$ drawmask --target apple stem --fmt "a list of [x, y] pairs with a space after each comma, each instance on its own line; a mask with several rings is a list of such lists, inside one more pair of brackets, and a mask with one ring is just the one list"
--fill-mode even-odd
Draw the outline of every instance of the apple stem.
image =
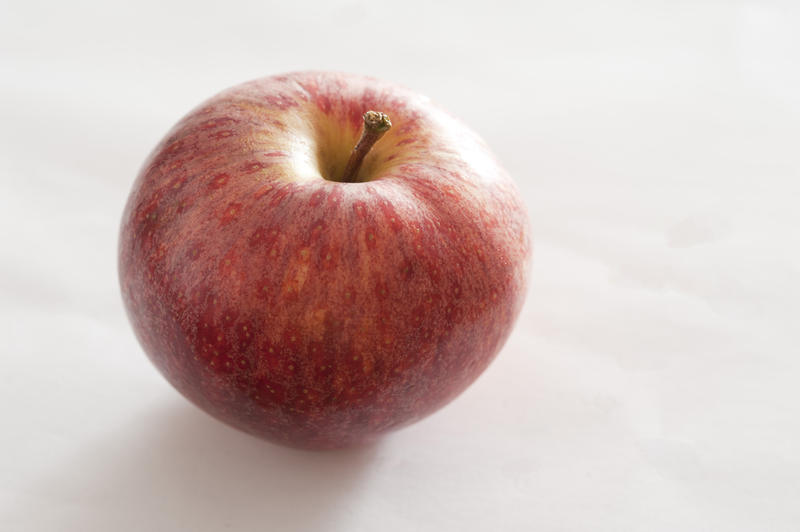
[[357, 176], [360, 168], [365, 157], [372, 147], [392, 126], [390, 119], [385, 113], [370, 110], [363, 115], [364, 125], [361, 138], [354, 148], [351, 154], [342, 176], [341, 182], [357, 182]]

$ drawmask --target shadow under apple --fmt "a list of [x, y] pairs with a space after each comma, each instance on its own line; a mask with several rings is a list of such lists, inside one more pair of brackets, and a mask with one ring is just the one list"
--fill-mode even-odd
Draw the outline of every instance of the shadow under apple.
[[335, 528], [338, 519], [358, 492], [360, 481], [376, 454], [377, 446], [328, 452], [299, 451], [275, 446], [225, 426], [186, 404], [177, 404], [121, 424], [118, 430], [107, 435], [101, 442], [61, 462], [57, 469], [48, 471], [26, 491], [22, 505], [1, 520], [25, 530], [137, 531], [146, 530], [190, 530], [194, 531], [245, 530], [323, 530]]

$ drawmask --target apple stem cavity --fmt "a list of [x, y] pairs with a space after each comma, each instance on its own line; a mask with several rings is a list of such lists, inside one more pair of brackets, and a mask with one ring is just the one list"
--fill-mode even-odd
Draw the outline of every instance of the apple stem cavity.
[[390, 119], [385, 113], [370, 110], [363, 115], [364, 125], [361, 137], [352, 152], [342, 175], [341, 182], [358, 182], [358, 173], [363, 161], [365, 157], [372, 147], [392, 126]]

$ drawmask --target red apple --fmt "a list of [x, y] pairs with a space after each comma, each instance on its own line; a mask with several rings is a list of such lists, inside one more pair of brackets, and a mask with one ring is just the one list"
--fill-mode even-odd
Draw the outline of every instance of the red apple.
[[476, 134], [418, 94], [372, 78], [336, 73], [304, 72], [266, 78], [236, 86], [208, 100], [179, 121], [150, 155], [133, 186], [122, 220], [119, 253], [119, 273], [124, 302], [137, 337], [154, 364], [183, 395], [219, 420], [271, 441], [306, 448], [329, 448], [361, 443], [426, 416], [446, 404], [472, 383], [494, 358], [509, 335], [525, 296], [530, 247], [526, 212], [514, 184]]

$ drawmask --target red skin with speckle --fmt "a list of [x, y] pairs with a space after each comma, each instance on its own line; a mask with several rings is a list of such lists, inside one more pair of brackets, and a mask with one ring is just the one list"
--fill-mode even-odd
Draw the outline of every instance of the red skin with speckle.
[[[133, 187], [122, 220], [119, 253], [120, 282], [125, 305], [138, 338], [153, 363], [184, 396], [220, 420], [271, 441], [305, 448], [332, 448], [362, 443], [426, 416], [449, 402], [477, 378], [499, 351], [510, 332], [524, 299], [530, 252], [527, 216], [513, 183], [474, 133], [416, 93], [374, 79], [343, 74], [307, 72], [262, 79], [236, 86], [207, 101], [183, 118], [149, 156]], [[367, 154], [357, 184], [325, 180], [341, 171], [360, 133], [363, 113], [371, 108], [389, 114], [394, 126]]]

